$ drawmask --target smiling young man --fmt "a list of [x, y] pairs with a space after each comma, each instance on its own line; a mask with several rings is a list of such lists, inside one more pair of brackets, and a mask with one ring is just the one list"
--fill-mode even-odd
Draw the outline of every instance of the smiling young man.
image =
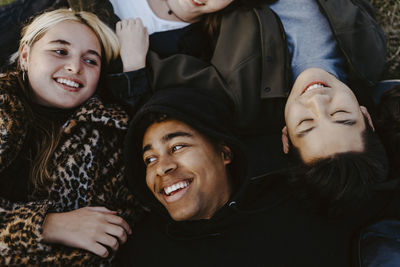
[[160, 203], [165, 207], [172, 218], [177, 221], [188, 220], [210, 219], [216, 211], [222, 207], [228, 200], [231, 192], [231, 188], [226, 167], [231, 161], [231, 152], [228, 146], [221, 144], [214, 144], [196, 130], [184, 123], [175, 119], [170, 119], [166, 117], [164, 121], [154, 123], [146, 129], [143, 139], [143, 159], [146, 165], [146, 182], [148, 187]]
[[[158, 91], [138, 112], [131, 124], [127, 136], [125, 148], [128, 181], [136, 197], [150, 211], [136, 225], [132, 236], [122, 249], [116, 262], [117, 266], [320, 266], [354, 266], [352, 237], [364, 222], [377, 218], [386, 213], [392, 202], [387, 197], [353, 207], [338, 217], [328, 217], [317, 213], [304, 199], [299, 199], [295, 189], [287, 184], [287, 173], [273, 173], [246, 180], [246, 161], [241, 144], [235, 137], [232, 125], [232, 105], [228, 98], [215, 92], [211, 98], [206, 91], [189, 88], [171, 88]], [[386, 191], [386, 196], [393, 196]]]

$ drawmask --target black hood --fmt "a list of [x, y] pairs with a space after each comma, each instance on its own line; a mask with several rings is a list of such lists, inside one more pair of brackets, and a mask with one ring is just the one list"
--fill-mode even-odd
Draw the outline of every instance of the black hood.
[[143, 125], [143, 118], [152, 113], [165, 114], [170, 118], [176, 119], [185, 123], [202, 134], [215, 140], [222, 141], [231, 148], [233, 155], [233, 160], [228, 166], [230, 173], [234, 190], [233, 195], [245, 180], [246, 168], [246, 160], [244, 150], [240, 142], [233, 134], [233, 118], [234, 116], [233, 105], [224, 92], [216, 90], [214, 91], [180, 87], [175, 87], [156, 91], [149, 101], [139, 110], [131, 122], [128, 131], [125, 141], [124, 154], [128, 184], [131, 190], [141, 204], [149, 208], [154, 211], [156, 210], [169, 217], [167, 210], [156, 199], [147, 187], [145, 180], [145, 166], [142, 157], [142, 141], [145, 131], [149, 125]]

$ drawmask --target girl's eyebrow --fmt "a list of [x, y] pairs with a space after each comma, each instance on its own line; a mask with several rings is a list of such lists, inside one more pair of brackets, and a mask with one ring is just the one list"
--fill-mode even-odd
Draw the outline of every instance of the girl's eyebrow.
[[57, 43], [65, 45], [70, 45], [70, 42], [67, 41], [62, 39], [58, 39], [56, 40], [51, 41], [48, 43]]
[[[53, 44], [60, 44], [68, 46], [72, 44], [71, 43], [65, 40], [61, 39], [59, 39], [51, 41], [48, 43]], [[86, 52], [88, 53], [96, 56], [100, 58], [101, 60], [101, 56], [100, 55], [97, 51], [90, 49]]]

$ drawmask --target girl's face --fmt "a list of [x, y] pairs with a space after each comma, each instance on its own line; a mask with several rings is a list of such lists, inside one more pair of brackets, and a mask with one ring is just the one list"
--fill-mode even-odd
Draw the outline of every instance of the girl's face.
[[65, 108], [65, 109], [77, 107], [93, 95], [96, 89], [101, 70], [101, 45], [95, 33], [87, 26], [78, 22], [72, 21], [65, 21], [57, 24], [51, 28], [37, 41], [30, 48], [26, 45], [21, 48], [20, 55], [20, 61], [21, 65], [27, 72], [30, 85], [35, 97], [34, 101], [39, 104], [50, 107]]
[[211, 13], [216, 12], [223, 9], [233, 2], [233, 0], [167, 0], [168, 5], [173, 13], [180, 19], [184, 21], [192, 23], [198, 21], [202, 15]]

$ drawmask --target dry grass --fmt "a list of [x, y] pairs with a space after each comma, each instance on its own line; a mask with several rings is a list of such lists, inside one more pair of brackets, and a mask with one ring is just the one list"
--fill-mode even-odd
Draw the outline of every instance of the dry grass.
[[0, 6], [8, 4], [13, 2], [17, 0], [0, 0]]
[[386, 35], [387, 39], [387, 49], [388, 53], [387, 62], [387, 67], [384, 76], [385, 79], [391, 79], [395, 78], [400, 79], [400, 0], [369, 0], [375, 8], [377, 13], [377, 18], [378, 22], [382, 28]]

